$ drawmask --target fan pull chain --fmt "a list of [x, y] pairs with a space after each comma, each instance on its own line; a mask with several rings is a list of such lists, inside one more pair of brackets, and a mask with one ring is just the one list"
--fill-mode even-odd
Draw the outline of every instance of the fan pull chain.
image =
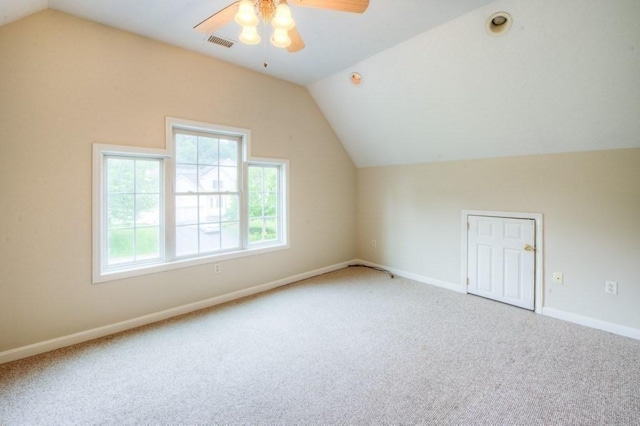
[[263, 23], [263, 27], [265, 40], [264, 45], [264, 61], [263, 65], [265, 69], [266, 68], [268, 67], [267, 56], [267, 45], [269, 44], [268, 39], [268, 32], [266, 23]]

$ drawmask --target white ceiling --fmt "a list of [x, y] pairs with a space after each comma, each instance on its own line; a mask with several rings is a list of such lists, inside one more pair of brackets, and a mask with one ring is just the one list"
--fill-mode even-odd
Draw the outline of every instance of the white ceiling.
[[[307, 48], [295, 55], [270, 47], [266, 52], [269, 67], [264, 70], [265, 44], [250, 47], [237, 42], [230, 50], [204, 41], [206, 37], [192, 30], [193, 26], [228, 4], [231, 0], [0, 0], [0, 25], [48, 7], [176, 45], [307, 87], [357, 167], [376, 166], [549, 153], [640, 147], [640, 19], [640, 1], [636, 0], [422, 0], [372, 0], [367, 13], [360, 15], [297, 7], [291, 7]], [[487, 18], [497, 10], [511, 13], [514, 27], [504, 36], [494, 37], [485, 30]], [[239, 29], [233, 22], [217, 35], [236, 40]], [[348, 83], [351, 70], [363, 73], [364, 84], [357, 88]]]
[[[408, 39], [491, 1], [487, 0], [372, 0], [368, 9], [363, 15], [292, 6], [292, 13], [307, 47], [294, 55], [272, 47], [263, 41], [260, 45], [249, 46], [238, 43], [229, 49], [206, 42], [207, 37], [193, 30], [195, 25], [229, 4], [231, 0], [3, 0], [0, 4], [0, 25], [22, 17], [47, 7], [192, 50], [271, 75], [278, 78], [303, 85], [307, 85]], [[236, 23], [230, 23], [215, 34], [237, 42], [240, 28]], [[264, 70], [265, 54], [265, 45], [268, 68]]]
[[[360, 167], [526, 155], [640, 147], [640, 0], [535, 0], [497, 0], [357, 63], [351, 67], [307, 87], [355, 163]], [[510, 32], [498, 37], [488, 34], [485, 27], [488, 17], [496, 11], [508, 11], [514, 20]], [[348, 82], [349, 70], [358, 70], [365, 82], [358, 88]]]

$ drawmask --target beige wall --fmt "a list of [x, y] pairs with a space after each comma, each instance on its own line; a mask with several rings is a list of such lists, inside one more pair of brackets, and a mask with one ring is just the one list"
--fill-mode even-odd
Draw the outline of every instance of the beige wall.
[[[461, 282], [462, 209], [536, 213], [543, 213], [544, 231], [544, 307], [640, 330], [640, 183], [640, 149], [615, 150], [409, 165], [357, 169], [358, 253], [361, 259], [458, 286]], [[619, 293], [616, 297], [604, 292], [606, 280], [618, 281]], [[551, 284], [554, 271], [564, 272], [564, 285]], [[378, 240], [376, 249], [370, 244], [373, 239]]]
[[[0, 28], [0, 263], [0, 352], [168, 309], [347, 261], [355, 257], [355, 167], [306, 89], [206, 57], [56, 12], [48, 10]], [[91, 285], [91, 143], [103, 143], [164, 148], [166, 116], [252, 129], [252, 155], [290, 159], [291, 249], [222, 263], [222, 272], [214, 276], [211, 264], [97, 285]]]
[[[49, 10], [0, 28], [0, 348], [0, 352], [187, 304], [350, 260], [356, 257], [447, 283], [460, 284], [461, 264], [461, 209], [543, 213], [545, 231], [545, 307], [640, 329], [640, 242], [640, 149], [618, 150], [356, 169], [305, 89], [193, 53]], [[222, 272], [214, 276], [210, 264], [97, 285], [91, 285], [91, 146], [93, 142], [163, 148], [166, 116], [252, 129], [252, 155], [289, 158], [291, 174], [291, 249], [222, 263]], [[619, 296], [604, 294], [604, 280], [619, 281]], [[565, 285], [550, 284], [553, 271], [564, 271]]]

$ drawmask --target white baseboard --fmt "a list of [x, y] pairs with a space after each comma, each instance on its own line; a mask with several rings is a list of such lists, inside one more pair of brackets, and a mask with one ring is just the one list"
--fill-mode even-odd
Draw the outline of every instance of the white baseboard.
[[[640, 329], [637, 329], [616, 324], [551, 308], [547, 308], [543, 307], [540, 313], [543, 315], [570, 322], [596, 329], [631, 338], [640, 340]], [[451, 283], [419, 275], [412, 273], [362, 260], [358, 259], [353, 262], [369, 266], [384, 269], [395, 275], [436, 286], [462, 293], [467, 293], [463, 285]]]
[[640, 340], [640, 329], [628, 327], [575, 314], [551, 308], [547, 308], [543, 307], [542, 312], [543, 315], [563, 320], [596, 329], [627, 337]]
[[[329, 266], [227, 294], [120, 322], [72, 334], [5, 351], [0, 353], [0, 364], [20, 359], [113, 334], [213, 306], [260, 293], [299, 281], [341, 269], [350, 265], [359, 264], [385, 269], [395, 275], [465, 294], [465, 288], [461, 285], [443, 281], [358, 259]], [[640, 340], [640, 330], [550, 308], [543, 308], [542, 314], [554, 318]]]
[[465, 289], [462, 285], [448, 282], [424, 276], [383, 265], [377, 264], [359, 259], [358, 259], [353, 262], [360, 264], [377, 268], [380, 268], [388, 271], [395, 275], [416, 281], [432, 285], [461, 293], [466, 293]]
[[0, 353], [0, 364], [24, 358], [68, 346], [88, 341], [138, 327], [224, 303], [263, 292], [309, 278], [344, 268], [355, 262], [351, 261], [337, 264], [256, 286], [204, 300], [131, 319], [108, 325], [56, 338], [5, 351]]

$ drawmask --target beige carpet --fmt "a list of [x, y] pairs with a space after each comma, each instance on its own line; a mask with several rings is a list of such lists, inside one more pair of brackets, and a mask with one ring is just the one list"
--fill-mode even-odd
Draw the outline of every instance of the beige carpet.
[[147, 327], [0, 366], [0, 425], [120, 424], [556, 424], [640, 424], [640, 342], [537, 315], [527, 311], [469, 295], [463, 295], [364, 268], [348, 268], [257, 296]]

